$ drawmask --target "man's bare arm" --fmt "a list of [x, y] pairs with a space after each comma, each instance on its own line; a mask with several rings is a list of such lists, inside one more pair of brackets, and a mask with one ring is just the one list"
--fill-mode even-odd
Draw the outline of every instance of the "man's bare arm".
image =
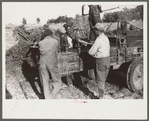
[[89, 45], [93, 45], [93, 43], [89, 43], [83, 40], [79, 39], [78, 38], [78, 42], [79, 42], [86, 46]]

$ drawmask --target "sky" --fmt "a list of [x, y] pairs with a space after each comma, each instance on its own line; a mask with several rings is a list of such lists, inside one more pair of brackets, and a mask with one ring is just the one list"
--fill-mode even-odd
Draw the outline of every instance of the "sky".
[[[56, 18], [59, 16], [63, 16], [67, 15], [69, 17], [75, 17], [76, 14], [80, 14], [81, 16], [81, 9], [82, 5], [85, 5], [85, 13], [89, 12], [88, 11], [88, 7], [87, 5], [93, 4], [97, 4], [102, 6], [102, 10], [104, 10], [117, 7], [119, 6], [119, 9], [116, 9], [108, 12], [119, 11], [126, 7], [129, 8], [134, 8], [139, 5], [141, 5], [144, 3], [142, 2], [2, 2], [2, 16], [3, 24], [7, 24], [11, 23], [17, 25], [23, 24], [22, 23], [22, 18], [26, 18], [28, 24], [32, 24], [36, 23], [36, 19], [39, 17], [41, 21], [41, 24], [45, 24], [46, 23], [48, 19]], [[102, 17], [104, 14], [104, 13], [100, 16]]]

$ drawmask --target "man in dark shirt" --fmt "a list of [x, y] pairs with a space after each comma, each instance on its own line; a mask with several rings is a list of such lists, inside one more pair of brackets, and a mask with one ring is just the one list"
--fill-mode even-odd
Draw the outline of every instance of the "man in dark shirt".
[[102, 22], [100, 15], [102, 13], [101, 6], [99, 5], [89, 5], [89, 9], [90, 7], [89, 12], [89, 18], [90, 32], [89, 42], [94, 42], [96, 38], [96, 34], [93, 28], [92, 27], [96, 25], [98, 22]]
[[65, 29], [66, 33], [61, 36], [60, 41], [60, 49], [63, 53], [64, 52], [68, 51], [69, 48], [69, 50], [73, 48], [73, 42], [71, 37], [70, 37], [72, 33], [71, 31], [71, 27], [70, 29], [71, 25], [67, 24], [63, 24], [65, 25], [63, 26]]

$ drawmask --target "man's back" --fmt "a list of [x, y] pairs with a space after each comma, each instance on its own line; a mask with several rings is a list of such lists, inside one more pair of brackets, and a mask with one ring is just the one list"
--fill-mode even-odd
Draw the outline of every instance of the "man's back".
[[49, 53], [49, 51], [57, 50], [58, 46], [58, 41], [53, 38], [49, 36], [48, 36], [46, 37], [45, 38], [45, 39], [39, 42], [39, 47], [41, 48], [39, 48], [42, 55]]
[[[61, 84], [61, 80], [59, 72], [58, 63], [58, 57], [57, 59], [58, 51], [58, 41], [55, 39], [51, 37], [51, 32], [47, 30], [48, 31], [44, 31], [46, 32], [44, 33], [46, 37], [41, 41], [39, 43], [40, 57], [40, 63], [39, 67], [40, 79], [43, 85], [43, 90], [45, 98], [46, 99], [50, 99], [54, 98], [60, 89]], [[53, 88], [49, 89], [49, 86]], [[52, 80], [50, 79], [52, 76]]]
[[48, 58], [49, 61], [52, 62], [50, 61], [55, 61], [55, 60], [57, 57], [58, 45], [58, 41], [53, 38], [49, 36], [48, 36], [46, 37], [45, 38], [45, 39], [39, 42], [39, 48], [41, 56], [41, 60], [46, 60]]

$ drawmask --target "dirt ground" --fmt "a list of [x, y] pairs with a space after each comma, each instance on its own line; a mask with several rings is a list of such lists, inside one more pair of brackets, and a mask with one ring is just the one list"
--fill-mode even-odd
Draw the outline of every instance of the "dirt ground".
[[[10, 53], [9, 55], [5, 56], [6, 58], [6, 63], [5, 65], [7, 69], [6, 70], [6, 78], [4, 82], [5, 82], [6, 92], [6, 99], [41, 99], [44, 97], [41, 93], [41, 87], [42, 87], [38, 78], [34, 79], [25, 77], [25, 73], [29, 73], [29, 71], [25, 72], [22, 71], [22, 64], [23, 64], [22, 60], [14, 60]], [[93, 81], [88, 79], [81, 74], [76, 73], [74, 76], [76, 77], [72, 80], [74, 86], [68, 86], [65, 78], [61, 79], [63, 80], [63, 84], [59, 92], [55, 98], [53, 99], [97, 99], [96, 94], [96, 85]], [[114, 70], [116, 71], [110, 71], [108, 78], [108, 79], [105, 83], [106, 87], [105, 92], [103, 99], [143, 99], [143, 95], [142, 93], [138, 93], [132, 92], [127, 88], [124, 77], [121, 74], [118, 70]], [[13, 37], [12, 30], [6, 30], [5, 38], [6, 36], [5, 45], [5, 49], [8, 50], [13, 48], [13, 46], [16, 46], [17, 42]], [[16, 66], [12, 68], [12, 65], [18, 65]], [[16, 52], [20, 51], [19, 48]], [[15, 51], [12, 52], [15, 53]], [[19, 55], [14, 55], [17, 56]], [[82, 83], [81, 85], [79, 84]]]

